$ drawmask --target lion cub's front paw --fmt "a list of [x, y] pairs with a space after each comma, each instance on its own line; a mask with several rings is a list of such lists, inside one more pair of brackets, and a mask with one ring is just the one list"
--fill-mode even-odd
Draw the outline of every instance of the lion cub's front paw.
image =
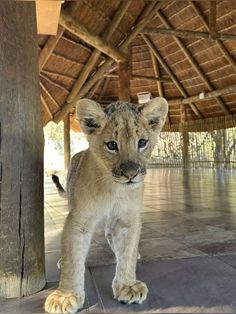
[[113, 283], [113, 290], [114, 298], [121, 302], [130, 304], [133, 303], [138, 303], [140, 304], [146, 299], [148, 291], [146, 284], [140, 281], [137, 281], [136, 283], [130, 286], [123, 284]]
[[48, 296], [45, 303], [45, 311], [49, 313], [76, 313], [78, 309], [82, 307], [84, 302], [84, 297], [85, 299], [84, 293], [80, 294], [81, 295], [70, 293], [64, 293], [60, 290], [56, 290]]

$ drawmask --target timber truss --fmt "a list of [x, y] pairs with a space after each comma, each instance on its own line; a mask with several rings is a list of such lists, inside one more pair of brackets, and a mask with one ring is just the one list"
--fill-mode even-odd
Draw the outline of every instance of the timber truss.
[[[98, 98], [101, 102], [111, 79], [117, 79], [119, 83], [119, 100], [131, 100], [130, 89], [130, 81], [146, 81], [155, 85], [159, 95], [165, 97], [164, 83], [173, 84], [181, 96], [168, 99], [171, 106], [176, 106], [180, 113], [180, 124], [187, 121], [186, 107], [194, 114], [196, 119], [201, 119], [205, 118], [204, 114], [196, 103], [203, 100], [214, 99], [223, 115], [229, 115], [233, 113], [225, 102], [222, 96], [236, 93], [236, 81], [229, 86], [216, 89], [185, 43], [185, 38], [195, 38], [213, 41], [226, 61], [236, 74], [236, 61], [225, 45], [226, 40], [236, 41], [236, 35], [229, 33], [221, 33], [217, 31], [217, 1], [208, 1], [208, 20], [196, 1], [185, 1], [198, 18], [206, 31], [193, 31], [175, 28], [164, 14], [163, 7], [167, 6], [166, 1], [147, 1], [130, 29], [115, 47], [112, 43], [112, 38], [115, 32], [120, 26], [125, 15], [135, 5], [135, 1], [129, 0], [121, 1], [113, 16], [108, 22], [104, 32], [98, 36], [91, 32], [86, 26], [81, 24], [76, 18], [75, 12], [79, 9], [80, 1], [71, 3], [62, 9], [57, 35], [49, 37], [39, 53], [39, 68], [41, 80], [41, 102], [47, 116], [44, 120], [44, 126], [49, 120], [57, 123], [66, 118], [68, 114], [73, 115], [75, 105], [78, 100], [84, 97], [93, 98], [94, 94], [100, 89], [100, 93]], [[70, 90], [51, 79], [45, 66], [62, 38], [66, 40], [65, 32], [69, 32], [79, 39], [81, 43], [75, 42], [79, 49], [82, 45], [88, 52], [89, 56]], [[178, 77], [178, 72], [174, 71], [165, 59], [165, 55], [161, 54], [157, 44], [159, 36], [166, 36], [175, 42], [195, 73], [201, 79], [205, 91], [199, 99], [199, 94], [190, 95], [181, 81]], [[131, 46], [137, 35], [149, 51], [154, 75], [140, 75], [132, 73], [132, 59]], [[64, 92], [65, 97], [63, 104], [59, 104], [55, 97], [46, 85], [45, 81]], [[155, 19], [159, 19], [164, 27], [154, 27]], [[46, 99], [50, 99], [55, 109], [51, 110]], [[66, 78], [65, 74], [54, 72], [54, 76], [58, 75]], [[167, 120], [167, 124], [172, 124], [170, 115]]]

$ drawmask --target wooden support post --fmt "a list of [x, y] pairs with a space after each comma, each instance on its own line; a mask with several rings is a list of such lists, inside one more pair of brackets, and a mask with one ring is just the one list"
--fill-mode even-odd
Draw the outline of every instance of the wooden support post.
[[187, 105], [182, 105], [181, 103], [180, 108], [181, 122], [180, 126], [180, 130], [182, 137], [182, 155], [183, 167], [186, 168], [189, 166], [189, 134], [185, 124], [186, 121], [187, 123], [186, 106]]
[[126, 62], [120, 62], [118, 63], [119, 79], [119, 100], [122, 101], [128, 101], [128, 103], [131, 99], [130, 94], [130, 74], [129, 67], [129, 63], [128, 61]]
[[3, 39], [0, 46], [1, 64], [0, 90], [0, 205], [0, 297], [9, 298], [26, 296], [37, 292], [45, 286], [44, 239], [44, 210], [43, 187], [43, 130], [41, 118], [38, 67], [38, 53], [35, 8], [35, 2], [26, 2], [5, 0], [0, 2], [1, 17], [0, 22], [0, 34]]
[[70, 114], [69, 114], [64, 118], [63, 123], [64, 121], [64, 166], [65, 170], [68, 170], [70, 163], [71, 156], [70, 141]]

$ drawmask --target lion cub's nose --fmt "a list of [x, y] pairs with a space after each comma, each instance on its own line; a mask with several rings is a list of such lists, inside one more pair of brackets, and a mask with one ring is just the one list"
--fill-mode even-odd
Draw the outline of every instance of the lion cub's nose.
[[122, 175], [128, 178], [128, 179], [132, 179], [137, 176], [140, 170], [140, 168], [139, 164], [136, 163], [131, 161], [126, 161], [128, 162], [123, 163], [120, 165], [120, 169], [121, 175]]

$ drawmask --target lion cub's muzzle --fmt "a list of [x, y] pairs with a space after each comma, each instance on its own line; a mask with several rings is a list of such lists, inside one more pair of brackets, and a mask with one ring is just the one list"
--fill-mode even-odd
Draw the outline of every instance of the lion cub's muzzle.
[[128, 162], [122, 163], [120, 164], [119, 168], [117, 168], [113, 169], [112, 173], [114, 178], [115, 178], [115, 181], [121, 183], [126, 183], [128, 184], [137, 183], [143, 180], [144, 177], [146, 173], [146, 167], [144, 166], [142, 166], [136, 163], [131, 161], [126, 161]]

